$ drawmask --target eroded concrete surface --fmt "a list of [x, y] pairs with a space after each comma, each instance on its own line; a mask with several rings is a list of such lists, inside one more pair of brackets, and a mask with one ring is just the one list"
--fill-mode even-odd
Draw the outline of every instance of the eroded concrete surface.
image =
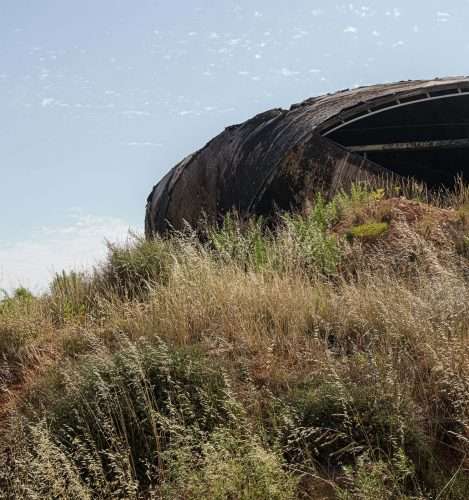
[[327, 132], [347, 120], [402, 101], [425, 98], [429, 93], [469, 91], [469, 81], [466, 77], [426, 81], [412, 81], [348, 90], [307, 100], [286, 110], [276, 109], [260, 114], [241, 124], [229, 127], [202, 148], [179, 163], [154, 187], [147, 201], [145, 228], [147, 237], [166, 231], [170, 228], [182, 229], [186, 221], [195, 227], [204, 214], [209, 220], [217, 220], [230, 210], [235, 210], [243, 217], [255, 214], [271, 215], [276, 210], [298, 210], [318, 191], [330, 194], [356, 180], [385, 174], [389, 171], [358, 153], [354, 153], [327, 137]]

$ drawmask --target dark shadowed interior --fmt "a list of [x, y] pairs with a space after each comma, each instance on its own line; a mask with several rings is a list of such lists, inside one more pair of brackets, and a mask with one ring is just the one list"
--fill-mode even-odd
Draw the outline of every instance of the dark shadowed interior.
[[351, 120], [325, 134], [334, 141], [403, 176], [411, 176], [424, 181], [430, 186], [452, 186], [456, 176], [460, 175], [469, 181], [469, 95], [465, 93], [448, 96], [439, 96], [434, 94], [427, 96], [420, 101], [407, 103], [397, 102], [392, 103], [389, 108], [380, 110], [370, 110], [355, 121]]

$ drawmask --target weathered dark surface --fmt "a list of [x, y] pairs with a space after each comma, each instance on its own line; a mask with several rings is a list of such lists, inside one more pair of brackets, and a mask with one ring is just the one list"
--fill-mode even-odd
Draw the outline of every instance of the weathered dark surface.
[[396, 103], [424, 99], [432, 93], [449, 92], [465, 92], [469, 90], [469, 78], [453, 78], [430, 81], [411, 81], [349, 90], [307, 100], [286, 110], [276, 109], [260, 114], [241, 124], [229, 127], [200, 150], [186, 158], [172, 169], [154, 188], [148, 199], [145, 225], [147, 237], [172, 227], [180, 230], [186, 221], [193, 226], [204, 214], [213, 220], [230, 210], [235, 209], [243, 216], [254, 214], [268, 214], [277, 209], [299, 209], [312, 194], [320, 189], [332, 193], [341, 185], [367, 176], [386, 173], [387, 170], [331, 140], [325, 135], [332, 129], [343, 122]]

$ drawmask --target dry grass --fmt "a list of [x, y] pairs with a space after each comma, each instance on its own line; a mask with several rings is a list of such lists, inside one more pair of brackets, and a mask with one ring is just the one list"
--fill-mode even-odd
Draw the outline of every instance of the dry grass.
[[[0, 353], [17, 381], [48, 354], [52, 366], [24, 388], [8, 419], [2, 417], [10, 432], [2, 438], [5, 451], [0, 483], [7, 498], [258, 498], [465, 499], [469, 490], [469, 289], [467, 256], [464, 250], [466, 193], [461, 185], [457, 193], [437, 197], [438, 207], [359, 186], [327, 203], [319, 199], [308, 214], [287, 217], [276, 233], [254, 222], [245, 225], [230, 217], [221, 229], [209, 228], [203, 244], [191, 232], [149, 242], [137, 240], [122, 248], [111, 248], [108, 261], [89, 275], [60, 275], [47, 296], [26, 300], [13, 299], [0, 312]], [[385, 222], [389, 228], [380, 238], [347, 241], [346, 232], [356, 224]], [[13, 382], [4, 377], [5, 388]]]

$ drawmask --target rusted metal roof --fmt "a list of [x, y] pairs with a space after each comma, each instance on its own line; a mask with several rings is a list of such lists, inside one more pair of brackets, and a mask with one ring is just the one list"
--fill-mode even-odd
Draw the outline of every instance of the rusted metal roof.
[[146, 236], [166, 230], [170, 227], [181, 228], [185, 221], [195, 225], [204, 214], [210, 218], [217, 218], [233, 208], [243, 215], [256, 213], [269, 213], [277, 207], [282, 209], [299, 208], [306, 198], [319, 189], [329, 190], [345, 180], [353, 180], [367, 174], [385, 173], [385, 169], [367, 160], [357, 152], [349, 150], [326, 137], [331, 133], [361, 118], [413, 103], [469, 93], [469, 77], [459, 77], [430, 80], [408, 81], [352, 89], [309, 99], [294, 105], [289, 110], [275, 109], [262, 113], [243, 123], [229, 127], [202, 148], [179, 163], [155, 186], [148, 199], [146, 214]]

